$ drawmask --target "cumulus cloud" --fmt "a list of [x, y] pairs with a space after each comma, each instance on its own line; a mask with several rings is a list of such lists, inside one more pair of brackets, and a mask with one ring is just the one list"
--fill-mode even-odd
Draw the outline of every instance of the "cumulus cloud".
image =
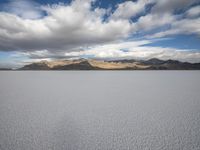
[[131, 1], [128, 1], [121, 3], [117, 5], [117, 9], [116, 10], [111, 16], [112, 19], [131, 19], [129, 18], [134, 17], [140, 13], [145, 11], [145, 7], [148, 3], [149, 4], [153, 2], [153, 0], [148, 0], [150, 1], [144, 0], [140, 0], [135, 2]]
[[38, 5], [35, 1], [31, 0], [9, 0], [9, 2], [5, 5], [3, 5], [3, 10], [8, 12], [19, 16], [25, 19], [37, 19], [42, 17], [43, 15], [43, 13], [41, 9], [40, 8], [39, 3]]
[[138, 21], [138, 22], [133, 25], [137, 31], [147, 31], [163, 26], [168, 24], [170, 25], [174, 20], [175, 22], [175, 17], [172, 15], [167, 13], [165, 14], [149, 14], [145, 16], [140, 17]]
[[180, 34], [195, 34], [200, 35], [200, 26], [199, 28], [200, 22], [200, 18], [196, 19], [184, 19], [176, 21], [175, 21], [171, 24], [171, 28], [168, 30], [156, 33], [152, 35], [146, 37], [153, 38], [157, 38], [164, 37], [169, 35]]
[[[200, 27], [199, 6], [192, 6], [199, 1], [197, 0], [150, 0], [126, 1], [117, 5], [115, 10], [111, 11], [107, 9], [92, 5], [96, 0], [75, 0], [68, 4], [62, 4], [44, 5], [42, 6], [31, 0], [13, 0], [3, 6], [4, 10], [0, 12], [0, 51], [17, 51], [21, 54], [32, 59], [41, 59], [54, 58], [73, 57], [73, 54], [89, 54], [103, 58], [114, 57], [129, 57], [137, 56], [135, 51], [131, 51], [131, 47], [137, 50], [137, 54], [145, 57], [151, 53], [156, 53], [157, 49], [158, 48], [146, 47], [144, 54], [144, 46], [140, 45], [133, 45], [139, 42], [138, 41], [129, 43], [126, 39], [130, 37], [134, 39], [134, 33], [144, 34], [147, 39], [164, 37], [169, 35], [178, 34], [195, 34], [200, 35]], [[152, 7], [147, 14], [146, 7], [152, 3]], [[139, 18], [134, 22], [130, 19], [137, 16]], [[182, 14], [177, 14], [174, 12], [182, 10]], [[156, 30], [159, 28], [166, 27], [164, 30]], [[122, 49], [129, 49], [128, 53], [122, 50]], [[168, 51], [178, 54], [176, 50]], [[148, 41], [142, 40], [140, 42], [146, 42]], [[196, 53], [192, 53], [192, 58]], [[160, 50], [164, 50], [161, 46]], [[150, 51], [147, 53], [147, 48]], [[165, 55], [167, 51], [165, 48]], [[187, 53], [180, 53], [186, 55]], [[161, 55], [155, 55], [158, 57]]]
[[200, 15], [200, 6], [197, 6], [193, 7], [186, 12], [186, 14], [187, 16], [192, 18], [197, 17], [199, 17]]
[[84, 46], [112, 41], [117, 40], [121, 38], [127, 37], [129, 33], [131, 28], [130, 24], [128, 20], [112, 20], [108, 22], [102, 22], [103, 13], [99, 13], [100, 10], [95, 9], [93, 12], [90, 8], [92, 3], [89, 1], [76, 0], [69, 5], [55, 5], [43, 8], [47, 13], [48, 15], [41, 19], [34, 20], [28, 19], [24, 19], [16, 15], [3, 12], [0, 13], [0, 49], [5, 50], [41, 50], [45, 49], [50, 50], [71, 50], [75, 49], [80, 46]]
[[199, 0], [155, 0], [156, 3], [152, 10], [153, 13], [175, 13], [173, 12], [181, 10], [185, 9], [195, 3], [199, 2]]

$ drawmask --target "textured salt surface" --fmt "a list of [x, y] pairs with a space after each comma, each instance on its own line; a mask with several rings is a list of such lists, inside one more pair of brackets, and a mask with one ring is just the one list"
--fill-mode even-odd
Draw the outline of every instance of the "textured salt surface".
[[200, 71], [97, 71], [76, 71], [40, 72], [34, 71], [6, 72], [0, 72], [0, 150], [93, 150], [97, 149], [102, 150], [112, 149], [125, 150], [129, 149], [134, 150], [200, 150]]

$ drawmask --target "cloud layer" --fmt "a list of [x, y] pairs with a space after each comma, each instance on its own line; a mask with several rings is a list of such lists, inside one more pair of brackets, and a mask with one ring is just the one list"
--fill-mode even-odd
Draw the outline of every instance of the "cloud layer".
[[[142, 35], [143, 40], [140, 42], [144, 42], [144, 38], [148, 40], [149, 43], [154, 41], [151, 39], [164, 37], [176, 34], [193, 34], [200, 35], [200, 8], [197, 0], [139, 0], [135, 2], [131, 1], [126, 1], [116, 5], [114, 10], [102, 8], [96, 5], [94, 0], [75, 0], [68, 4], [39, 5], [33, 1], [19, 0], [14, 0], [3, 6], [4, 10], [0, 12], [0, 51], [17, 51], [22, 54], [27, 53], [27, 56], [32, 56], [31, 54], [39, 52], [43, 52], [44, 57], [55, 57], [66, 56], [73, 53], [82, 53], [86, 55], [90, 54], [96, 57], [124, 57], [124, 55], [131, 57], [143, 57], [142, 51], [146, 53], [153, 53], [157, 54], [158, 48], [148, 47], [142, 47], [142, 45], [133, 44], [128, 48], [124, 45], [128, 44], [127, 39], [132, 39], [132, 43], [137, 43], [139, 42], [134, 42], [136, 35]], [[175, 55], [169, 57], [180, 59], [185, 58], [189, 52], [179, 55], [180, 51], [173, 49]], [[172, 52], [171, 49], [163, 49], [161, 46], [159, 51], [161, 51], [167, 55]], [[194, 57], [194, 60], [199, 59], [199, 54], [192, 52], [190, 60]], [[120, 49], [127, 49], [128, 52], [121, 51], [115, 47], [121, 45]], [[137, 49], [137, 55], [133, 49]], [[146, 58], [151, 56], [145, 54]], [[117, 55], [110, 56], [114, 53]], [[98, 51], [94, 49], [98, 47]]]
[[46, 49], [51, 51], [60, 50], [73, 50], [83, 46], [109, 42], [112, 41], [127, 37], [131, 30], [131, 26], [128, 20], [110, 20], [107, 22], [102, 21], [105, 14], [105, 10], [97, 8], [91, 11], [91, 1], [83, 1], [77, 0], [68, 5], [62, 5], [44, 6], [42, 9], [46, 11], [47, 15], [40, 19], [25, 19], [16, 15], [4, 12], [0, 13], [0, 49], [5, 50], [23, 50], [27, 51], [32, 50], [42, 50]]

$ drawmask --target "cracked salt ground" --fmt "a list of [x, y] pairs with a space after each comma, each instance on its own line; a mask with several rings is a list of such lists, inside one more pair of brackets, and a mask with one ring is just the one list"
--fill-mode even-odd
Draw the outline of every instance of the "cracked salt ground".
[[49, 149], [56, 150], [92, 150], [97, 149], [101, 150], [114, 149], [125, 150], [129, 149], [140, 150], [144, 150], [148, 149], [153, 150], [200, 150], [200, 88], [199, 71], [60, 71], [58, 72], [32, 71], [25, 72], [21, 71], [9, 71], [0, 73], [0, 150], [45, 150]]

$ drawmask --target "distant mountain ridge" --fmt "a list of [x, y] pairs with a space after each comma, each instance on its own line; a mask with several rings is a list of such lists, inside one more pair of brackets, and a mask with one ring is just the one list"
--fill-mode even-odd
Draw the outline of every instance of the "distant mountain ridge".
[[196, 63], [182, 62], [175, 60], [162, 60], [155, 58], [151, 58], [153, 59], [145, 60], [132, 60], [134, 59], [126, 60], [127, 59], [121, 60], [112, 60], [106, 61], [90, 59], [67, 60], [43, 61], [29, 64], [19, 69], [20, 70], [200, 70], [200, 63]]
[[0, 68], [0, 72], [1, 71], [13, 70], [11, 68]]

